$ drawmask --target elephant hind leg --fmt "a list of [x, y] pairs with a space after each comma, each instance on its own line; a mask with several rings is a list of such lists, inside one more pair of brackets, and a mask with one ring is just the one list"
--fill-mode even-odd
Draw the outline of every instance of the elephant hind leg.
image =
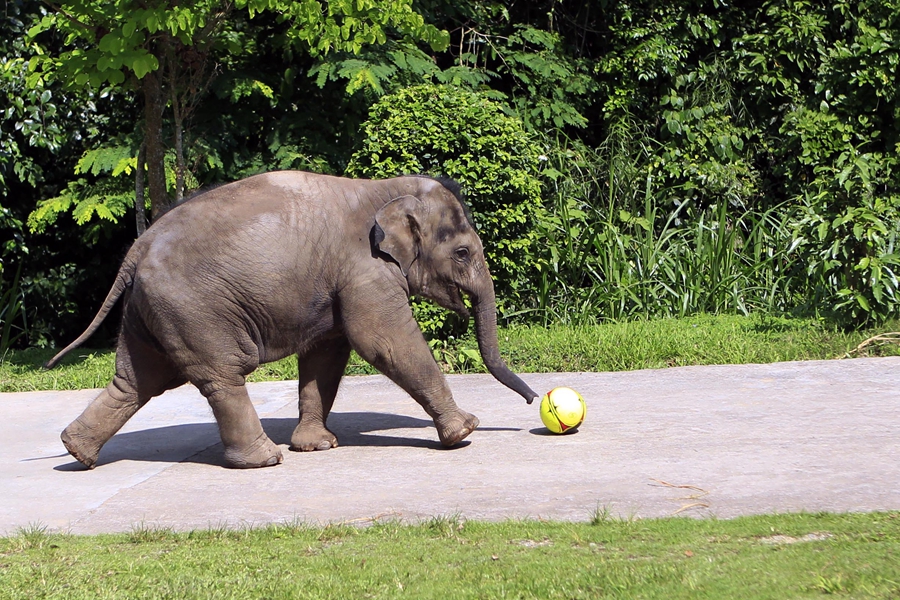
[[291, 437], [290, 451], [306, 451], [325, 450], [338, 446], [338, 438], [325, 426], [335, 398], [350, 355], [350, 346], [346, 338], [343, 337], [321, 343], [303, 356], [298, 357], [299, 373], [299, 422]]
[[144, 343], [130, 339], [124, 333], [120, 338], [116, 359], [116, 374], [109, 384], [60, 435], [63, 444], [72, 456], [89, 468], [95, 468], [101, 447], [152, 397], [159, 395], [165, 391], [183, 384], [186, 380], [166, 357]]
[[207, 398], [216, 419], [225, 451], [224, 455], [227, 466], [234, 468], [254, 468], [278, 465], [283, 462], [282, 452], [271, 440], [264, 431], [257, 413], [250, 399], [245, 384], [230, 385], [207, 382], [197, 386]]
[[127, 389], [127, 383], [117, 375], [112, 381], [73, 422], [69, 424], [61, 434], [60, 438], [69, 453], [80, 462], [91, 469], [95, 467], [102, 447], [137, 411], [141, 407], [136, 395]]
[[196, 316], [196, 322], [205, 326], [185, 325], [165, 338], [173, 358], [190, 381], [208, 401], [216, 420], [223, 445], [226, 466], [234, 468], [252, 468], [278, 465], [283, 461], [282, 451], [266, 435], [246, 387], [246, 377], [259, 366], [258, 348], [245, 332], [233, 330], [227, 322], [204, 318]]

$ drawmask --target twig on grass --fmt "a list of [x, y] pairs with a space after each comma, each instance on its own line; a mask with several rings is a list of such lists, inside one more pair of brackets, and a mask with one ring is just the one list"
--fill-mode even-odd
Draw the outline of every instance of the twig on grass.
[[651, 481], [654, 481], [666, 487], [674, 488], [695, 490], [702, 493], [692, 495], [685, 497], [675, 498], [678, 500], [695, 500], [703, 497], [709, 494], [709, 492], [697, 486], [689, 485], [679, 485], [673, 484], [657, 479], [651, 478]]
[[693, 508], [709, 508], [710, 504], [703, 502], [697, 502], [684, 505], [680, 508], [671, 513], [671, 515], [676, 515], [686, 510]]
[[871, 337], [862, 342], [855, 348], [845, 353], [842, 358], [851, 358], [853, 354], [858, 354], [868, 347], [873, 345], [878, 346], [891, 343], [895, 343], [900, 344], [900, 332], [889, 332], [887, 333], [879, 334]]
[[708, 495], [709, 491], [694, 485], [678, 485], [657, 479], [651, 478], [651, 480], [665, 487], [679, 489], [695, 490], [700, 493], [671, 499], [676, 501], [689, 500], [694, 500], [695, 502], [685, 504], [670, 514], [675, 515], [692, 508], [709, 508], [710, 504], [706, 502], [697, 502], [701, 498]]
[[363, 517], [345, 520], [332, 525], [339, 526], [366, 523], [374, 523], [386, 517], [401, 517], [402, 513], [394, 511], [389, 511], [370, 517]]

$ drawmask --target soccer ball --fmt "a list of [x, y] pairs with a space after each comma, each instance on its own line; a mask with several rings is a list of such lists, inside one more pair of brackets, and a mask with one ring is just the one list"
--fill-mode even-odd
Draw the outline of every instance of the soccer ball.
[[581, 395], [573, 389], [566, 387], [557, 387], [545, 394], [541, 400], [540, 409], [541, 420], [551, 432], [559, 434], [574, 431], [583, 421], [586, 414], [586, 404]]

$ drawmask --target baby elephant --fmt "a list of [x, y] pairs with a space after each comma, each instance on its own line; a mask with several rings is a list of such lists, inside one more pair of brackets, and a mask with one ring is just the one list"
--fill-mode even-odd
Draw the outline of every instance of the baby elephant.
[[409, 296], [417, 295], [466, 316], [462, 293], [471, 298], [481, 356], [494, 377], [531, 403], [537, 395], [503, 363], [498, 351], [495, 297], [482, 246], [455, 182], [414, 175], [377, 181], [347, 179], [300, 172], [275, 172], [247, 178], [197, 195], [163, 215], [132, 245], [102, 306], [86, 332], [47, 363], [48, 369], [91, 336], [119, 299], [123, 297], [123, 320], [117, 347], [115, 376], [109, 385], [60, 436], [70, 454], [91, 469], [96, 463], [101, 447], [151, 398], [189, 381], [207, 398], [219, 427], [227, 464], [238, 469], [281, 464], [282, 452], [265, 434], [245, 387], [245, 378], [261, 364], [296, 354], [299, 359], [299, 422], [291, 437], [292, 451], [326, 450], [339, 443], [325, 425], [352, 348], [412, 396], [433, 419], [442, 445], [455, 446], [478, 426], [478, 418], [459, 409], [410, 309]]

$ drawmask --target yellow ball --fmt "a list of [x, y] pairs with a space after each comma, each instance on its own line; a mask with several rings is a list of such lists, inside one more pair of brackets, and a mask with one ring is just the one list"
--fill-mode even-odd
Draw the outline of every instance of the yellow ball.
[[543, 423], [552, 433], [562, 433], [569, 432], [577, 428], [583, 421], [586, 415], [586, 404], [581, 395], [573, 389], [566, 387], [556, 387], [543, 396], [540, 406], [540, 415]]

